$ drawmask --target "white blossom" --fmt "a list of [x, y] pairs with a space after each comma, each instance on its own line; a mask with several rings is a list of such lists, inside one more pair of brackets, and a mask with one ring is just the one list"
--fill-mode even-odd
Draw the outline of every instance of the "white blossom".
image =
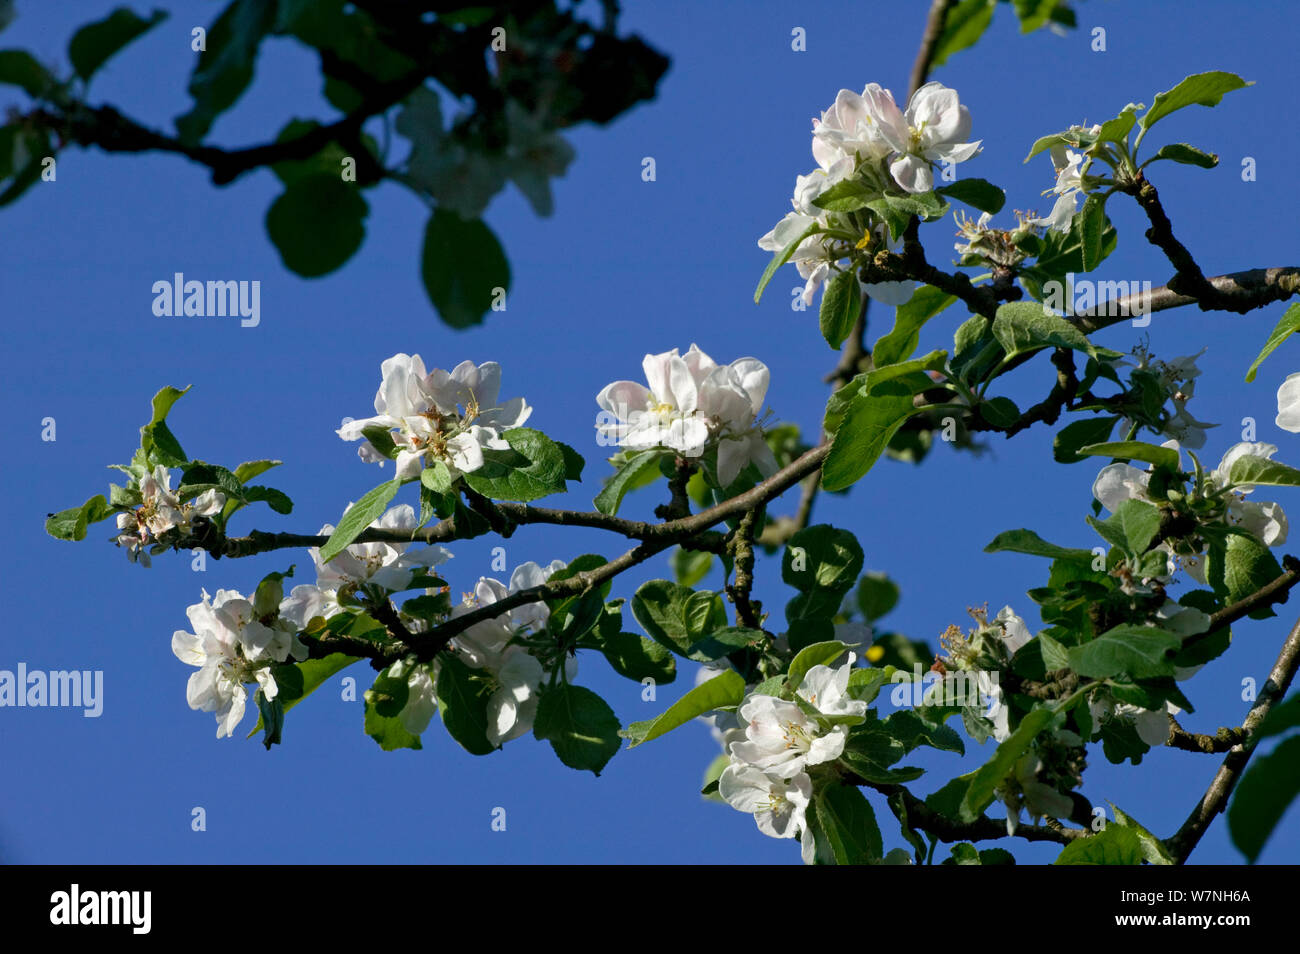
[[778, 468], [757, 421], [765, 400], [770, 374], [765, 364], [753, 358], [745, 357], [720, 366], [694, 344], [684, 356], [674, 350], [644, 357], [643, 367], [649, 387], [630, 381], [616, 381], [603, 388], [595, 400], [604, 412], [596, 427], [603, 439], [637, 451], [657, 447], [669, 448], [686, 457], [700, 457], [711, 445], [718, 448], [718, 478], [723, 487], [731, 484], [748, 463], [754, 463], [763, 476], [769, 476]]
[[[438, 369], [426, 373], [421, 356], [400, 353], [382, 362], [382, 381], [374, 401], [376, 416], [347, 422], [335, 432], [344, 440], [362, 440], [366, 428], [377, 427], [388, 431], [399, 453], [396, 459], [397, 479], [411, 479], [436, 460], [444, 462], [453, 478], [483, 466], [483, 449], [504, 450], [510, 448], [501, 433], [524, 423], [532, 411], [521, 397], [499, 402], [501, 367], [492, 361], [479, 365], [465, 360], [450, 372]], [[387, 458], [368, 442], [358, 451], [363, 460], [382, 464]]]

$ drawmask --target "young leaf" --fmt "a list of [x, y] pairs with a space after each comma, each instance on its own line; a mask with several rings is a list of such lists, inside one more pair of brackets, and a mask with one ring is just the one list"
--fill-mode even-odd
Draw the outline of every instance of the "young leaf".
[[1212, 107], [1220, 102], [1224, 94], [1253, 85], [1253, 81], [1246, 81], [1232, 73], [1221, 71], [1211, 71], [1189, 76], [1170, 90], [1157, 94], [1150, 108], [1138, 121], [1144, 133], [1162, 118], [1184, 107], [1195, 104]]
[[341, 552], [373, 522], [381, 516], [400, 487], [400, 482], [393, 480], [380, 485], [364, 495], [343, 515], [334, 531], [320, 552], [321, 563], [327, 563]]
[[861, 285], [853, 269], [836, 273], [826, 286], [822, 299], [819, 314], [821, 334], [832, 348], [838, 350], [852, 330], [861, 309]]
[[1285, 311], [1269, 336], [1263, 348], [1248, 370], [1245, 378], [1246, 382], [1253, 382], [1257, 371], [1264, 360], [1285, 340], [1300, 329], [1300, 303], [1293, 303]]
[[699, 716], [720, 708], [739, 705], [745, 696], [745, 681], [735, 670], [728, 669], [696, 687], [687, 693], [666, 711], [654, 719], [632, 723], [619, 733], [631, 741], [631, 748], [659, 737]]
[[814, 220], [781, 250], [774, 255], [762, 274], [754, 295], [754, 303], [759, 303], [764, 290], [779, 268], [788, 262], [793, 253], [806, 238], [820, 231], [818, 223]]

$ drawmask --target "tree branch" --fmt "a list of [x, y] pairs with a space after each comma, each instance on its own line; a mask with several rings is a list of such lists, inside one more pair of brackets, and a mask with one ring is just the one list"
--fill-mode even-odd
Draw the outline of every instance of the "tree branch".
[[943, 33], [949, 9], [955, 0], [933, 0], [927, 19], [920, 46], [911, 71], [909, 83], [909, 97], [927, 82], [938, 43]]
[[1241, 731], [1248, 735], [1245, 741], [1231, 748], [1203, 796], [1175, 835], [1164, 842], [1179, 864], [1185, 862], [1218, 814], [1224, 811], [1236, 782], [1244, 771], [1258, 743], [1253, 735], [1275, 704], [1286, 695], [1300, 663], [1300, 620], [1296, 621], [1285, 641], [1267, 680], [1260, 691], [1255, 704], [1242, 724]]

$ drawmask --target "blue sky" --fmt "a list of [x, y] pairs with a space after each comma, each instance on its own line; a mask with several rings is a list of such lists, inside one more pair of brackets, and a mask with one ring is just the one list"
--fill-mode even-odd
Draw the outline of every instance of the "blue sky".
[[[0, 299], [5, 311], [6, 444], [16, 455], [0, 475], [11, 518], [0, 525], [13, 604], [0, 640], [0, 668], [104, 670], [105, 710], [97, 720], [68, 709], [0, 709], [0, 860], [15, 862], [478, 862], [799, 863], [795, 844], [762, 837], [750, 819], [695, 794], [716, 748], [705, 728], [692, 726], [615, 758], [600, 778], [567, 769], [529, 736], [484, 759], [470, 756], [433, 725], [420, 752], [383, 753], [361, 730], [362, 704], [342, 701], [337, 678], [289, 715], [284, 744], [268, 754], [256, 740], [214, 740], [214, 718], [186, 707], [187, 668], [172, 656], [169, 640], [203, 587], [248, 590], [269, 570], [311, 566], [305, 552], [214, 562], [199, 574], [178, 554], [143, 571], [107, 542], [107, 523], [76, 546], [46, 537], [43, 517], [105, 490], [109, 464], [128, 460], [158, 387], [195, 385], [170, 420], [190, 455], [222, 463], [274, 456], [286, 464], [265, 478], [296, 501], [289, 518], [258, 508], [234, 527], [315, 532], [381, 477], [332, 433], [343, 417], [369, 415], [382, 359], [400, 351], [420, 353], [430, 367], [496, 359], [504, 366], [503, 395], [528, 398], [535, 425], [587, 455], [586, 481], [557, 504], [587, 510], [607, 468], [593, 437], [596, 392], [611, 380], [640, 377], [641, 355], [696, 343], [720, 362], [751, 354], [771, 367], [770, 405], [814, 434], [828, 393], [820, 378], [834, 363], [813, 315], [789, 309], [790, 268], [757, 307], [750, 296], [768, 257], [754, 243], [786, 211], [795, 176], [811, 169], [809, 122], [844, 88], [876, 81], [902, 95], [928, 3], [739, 3], [629, 3], [622, 23], [673, 58], [659, 97], [604, 128], [572, 131], [578, 158], [555, 188], [556, 214], [539, 220], [513, 187], [495, 200], [486, 217], [504, 242], [514, 274], [508, 309], [471, 332], [451, 332], [434, 317], [418, 278], [425, 208], [395, 184], [371, 191], [367, 243], [344, 269], [306, 281], [285, 270], [262, 225], [280, 186], [268, 170], [215, 189], [202, 168], [168, 156], [117, 157], [67, 150], [56, 175], [0, 214]], [[1223, 157], [1214, 171], [1162, 163], [1151, 172], [1179, 234], [1209, 274], [1300, 261], [1294, 224], [1294, 7], [1261, 2], [1232, 17], [1212, 3], [1124, 4], [1082, 2], [1077, 32], [1020, 36], [1006, 6], [984, 39], [933, 74], [960, 92], [985, 151], [959, 170], [1006, 187], [1009, 208], [1045, 207], [1050, 161], [1020, 162], [1035, 138], [1074, 123], [1101, 121], [1198, 71], [1228, 69], [1258, 83], [1211, 110], [1191, 108], [1161, 123], [1153, 141], [1189, 141]], [[889, 571], [904, 591], [889, 627], [932, 641], [972, 605], [1032, 607], [1024, 591], [1045, 581], [1045, 561], [981, 550], [998, 531], [1024, 525], [1063, 545], [1093, 546], [1085, 519], [1096, 466], [1053, 464], [1050, 430], [1038, 427], [978, 458], [940, 446], [920, 467], [885, 460], [847, 496], [820, 499], [815, 517], [858, 533], [869, 569]], [[1249, 415], [1287, 463], [1300, 464], [1300, 442], [1273, 426], [1275, 386], [1295, 367], [1300, 347], [1283, 345], [1251, 386], [1241, 378], [1283, 306], [1243, 317], [1183, 309], [1158, 315], [1143, 333], [1123, 323], [1100, 334], [1101, 344], [1127, 351], [1146, 333], [1157, 356], [1191, 354], [1208, 345], [1192, 409], [1214, 422], [1204, 456], [1215, 462]], [[210, 22], [218, 4], [188, 2], [99, 74], [91, 95], [164, 129], [188, 107], [189, 29]], [[1219, 762], [1180, 751], [1153, 751], [1138, 768], [1110, 766], [1096, 749], [1083, 791], [1098, 805], [1110, 800], [1162, 835], [1180, 824]], [[290, 40], [265, 45], [254, 86], [211, 134], [220, 146], [260, 143], [291, 118], [328, 118], [313, 56]], [[1242, 720], [1241, 680], [1263, 680], [1292, 618], [1241, 625], [1229, 653], [1186, 686], [1199, 710], [1184, 725], [1203, 731]], [[261, 323], [154, 317], [150, 286], [180, 270], [193, 278], [261, 280]], [[18, 0], [19, 17], [0, 42], [66, 65], [66, 38], [113, 3], [37, 4]], [[1137, 207], [1113, 201], [1120, 246], [1096, 277], [1164, 282], [1172, 269], [1144, 240]], [[505, 544], [510, 565], [624, 549], [597, 532], [526, 526]], [[625, 723], [657, 714], [692, 683], [692, 665], [651, 704], [597, 658], [583, 658], [579, 681], [604, 694]], [[457, 543], [445, 572], [457, 593], [489, 571], [489, 539]], [[988, 757], [992, 746], [918, 760], [935, 771], [914, 786], [921, 794]], [[1006, 393], [1025, 407], [1050, 386], [1050, 368], [1036, 361], [1009, 377]], [[1290, 813], [1261, 859], [1294, 863], [1300, 815]], [[1221, 821], [1204, 839], [1194, 861], [1238, 863]], [[775, 560], [759, 561], [760, 594], [773, 609], [786, 601]], [[927, 327], [921, 349], [946, 347], [962, 314], [953, 309]], [[951, 260], [951, 221], [922, 231], [933, 262]], [[641, 580], [670, 574], [662, 558], [620, 578], [613, 595], [630, 596]], [[883, 800], [874, 800], [888, 848], [903, 844]], [[1050, 861], [1056, 849], [1008, 842], [1021, 861]], [[647, 518], [661, 492], [631, 496], [624, 512]], [[871, 340], [888, 330], [892, 315], [873, 310]], [[792, 28], [807, 29], [807, 52], [791, 51]], [[1091, 28], [1106, 29], [1106, 52], [1090, 50]], [[44, 417], [57, 419], [57, 441], [40, 441]], [[490, 830], [493, 808], [507, 809], [507, 831]], [[207, 831], [190, 830], [193, 807], [206, 809]], [[1257, 181], [1240, 179], [1244, 156], [1256, 159]], [[656, 182], [640, 178], [644, 156], [656, 158]]]

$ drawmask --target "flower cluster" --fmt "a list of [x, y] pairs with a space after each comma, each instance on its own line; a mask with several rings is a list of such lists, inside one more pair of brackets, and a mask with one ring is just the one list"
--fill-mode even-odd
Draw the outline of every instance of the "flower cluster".
[[500, 434], [525, 422], [532, 412], [522, 397], [499, 402], [501, 368], [494, 361], [478, 365], [466, 360], [449, 372], [437, 368], [427, 374], [421, 356], [400, 353], [382, 362], [382, 381], [374, 399], [375, 417], [348, 421], [335, 432], [346, 441], [365, 440], [358, 453], [363, 460], [381, 463], [395, 457], [398, 480], [417, 477], [423, 468], [441, 460], [453, 477], [479, 469], [484, 463], [483, 449], [508, 450], [509, 446]]
[[[797, 178], [791, 212], [757, 242], [766, 251], [779, 252], [811, 228], [816, 230], [801, 242], [790, 257], [806, 283], [802, 302], [809, 306], [818, 288], [843, 268], [839, 263], [847, 257], [854, 269], [862, 250], [897, 249], [884, 222], [868, 206], [869, 201], [888, 195], [908, 196], [929, 193], [934, 187], [933, 162], [953, 164], [967, 160], [979, 151], [980, 142], [968, 142], [972, 118], [955, 91], [931, 82], [915, 91], [905, 112], [898, 108], [890, 91], [870, 83], [861, 94], [842, 89], [831, 107], [814, 121], [812, 151], [819, 168]], [[909, 301], [915, 286], [913, 282], [862, 283], [863, 292], [884, 305], [897, 305]], [[830, 211], [818, 203], [828, 191], [842, 183], [852, 183], [858, 196], [851, 211]]]
[[118, 535], [114, 538], [119, 546], [127, 546], [128, 558], [149, 567], [151, 561], [146, 546], [152, 546], [156, 553], [162, 539], [174, 530], [178, 538], [191, 529], [195, 518], [212, 516], [220, 512], [226, 501], [225, 495], [213, 489], [207, 490], [187, 502], [183, 502], [171, 486], [170, 472], [164, 465], [158, 465], [150, 472], [146, 472], [139, 480], [137, 491], [142, 503], [132, 511], [122, 511], [117, 514]]
[[[510, 609], [495, 617], [475, 623], [453, 640], [453, 647], [470, 667], [479, 671], [491, 682], [492, 694], [488, 701], [487, 737], [492, 744], [499, 746], [532, 730], [541, 688], [548, 672], [561, 665], [554, 642], [540, 637], [550, 616], [545, 602], [534, 602]], [[495, 579], [483, 577], [463, 602], [452, 609], [451, 617], [456, 618], [479, 608], [497, 603], [511, 594], [542, 585], [566, 563], [557, 560], [544, 567], [534, 562], [523, 563], [513, 571], [508, 586]], [[562, 661], [566, 681], [576, 677], [577, 659], [566, 653]]]
[[751, 693], [738, 709], [743, 729], [728, 745], [729, 763], [719, 777], [718, 792], [736, 810], [754, 815], [758, 829], [772, 838], [800, 838], [803, 862], [812, 864], [815, 844], [806, 816], [813, 794], [813, 781], [807, 769], [835, 761], [845, 749], [850, 724], [862, 722], [868, 703], [852, 698], [847, 687], [855, 657], [851, 653], [846, 664], [836, 669], [821, 664], [808, 670], [797, 691], [798, 701], [786, 701], [771, 695]]
[[[1200, 523], [1227, 525], [1245, 530], [1269, 547], [1281, 546], [1288, 537], [1288, 522], [1281, 505], [1275, 502], [1256, 502], [1246, 498], [1255, 489], [1252, 485], [1235, 483], [1230, 476], [1234, 463], [1245, 457], [1271, 458], [1278, 450], [1276, 445], [1253, 442], [1239, 442], [1225, 452], [1217, 467], [1207, 472], [1198, 468], [1198, 480], [1190, 495], [1181, 497], [1178, 503]], [[1155, 498], [1150, 485], [1152, 471], [1138, 469], [1129, 464], [1114, 463], [1102, 469], [1093, 485], [1093, 496], [1113, 514], [1125, 500], [1136, 499], [1159, 505], [1168, 501]], [[1205, 584], [1204, 541], [1192, 535], [1173, 540], [1164, 540], [1157, 547], [1169, 553], [1198, 583]], [[1179, 450], [1177, 441], [1169, 440], [1161, 446]]]
[[717, 473], [720, 485], [727, 488], [750, 462], [756, 465], [762, 476], [770, 476], [778, 466], [757, 422], [768, 390], [769, 369], [755, 358], [744, 358], [720, 366], [693, 344], [683, 357], [677, 349], [656, 355], [645, 355], [643, 367], [649, 387], [628, 380], [609, 383], [595, 398], [602, 411], [596, 427], [601, 440], [637, 451], [653, 448], [670, 448], [685, 457], [699, 457], [712, 448], [717, 448]]
[[[327, 563], [322, 562], [319, 548], [309, 549], [317, 574], [317, 583], [295, 586], [281, 606], [280, 614], [301, 629], [307, 629], [314, 618], [328, 619], [343, 610], [339, 596], [348, 597], [360, 588], [369, 587], [376, 598], [386, 598], [387, 593], [410, 589], [413, 579], [424, 570], [440, 564], [451, 558], [451, 552], [438, 545], [415, 548], [407, 541], [353, 543]], [[369, 526], [374, 529], [406, 532], [400, 535], [409, 540], [418, 525], [413, 508], [405, 503], [391, 508]], [[318, 533], [322, 536], [330, 536], [335, 528], [327, 523]]]
[[186, 611], [195, 632], [175, 631], [172, 641], [173, 652], [183, 662], [198, 669], [188, 678], [187, 699], [192, 710], [215, 711], [218, 724], [217, 739], [230, 736], [243, 718], [247, 699], [244, 683], [256, 682], [267, 700], [274, 699], [279, 690], [270, 669], [272, 664], [285, 662], [288, 658], [305, 659], [308, 652], [297, 636], [297, 630], [273, 613], [258, 616], [253, 602], [234, 590], [218, 590], [214, 599], [203, 590], [201, 602], [190, 606]]

